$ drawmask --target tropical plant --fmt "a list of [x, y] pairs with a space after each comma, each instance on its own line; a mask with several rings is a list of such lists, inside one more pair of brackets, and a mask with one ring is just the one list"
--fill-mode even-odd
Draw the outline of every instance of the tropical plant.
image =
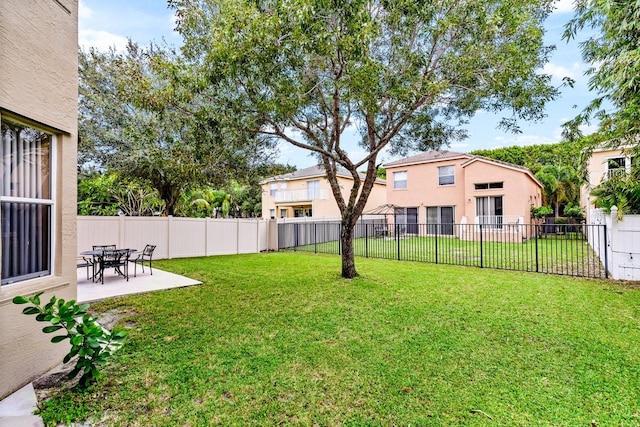
[[532, 217], [537, 218], [543, 218], [549, 215], [553, 214], [553, 212], [554, 212], [552, 208], [548, 206], [542, 206], [536, 207], [532, 205], [530, 209], [530, 210]]
[[81, 374], [78, 384], [80, 388], [85, 388], [99, 377], [100, 371], [114, 351], [123, 345], [127, 332], [121, 331], [112, 333], [106, 330], [87, 312], [89, 304], [78, 305], [74, 300], [66, 301], [53, 296], [45, 306], [41, 305], [40, 297], [44, 292], [40, 292], [30, 297], [18, 296], [13, 298], [13, 304], [32, 304], [21, 311], [26, 315], [36, 315], [36, 320], [40, 322], [50, 322], [51, 326], [46, 326], [41, 330], [45, 333], [52, 333], [60, 331], [63, 335], [56, 335], [51, 339], [51, 343], [58, 343], [68, 339], [71, 345], [70, 351], [63, 359], [64, 364], [71, 361], [73, 357], [78, 357], [75, 367], [68, 375], [69, 379], [75, 378], [78, 374]]
[[618, 207], [618, 219], [622, 220], [624, 214], [640, 214], [640, 181], [636, 172], [629, 175], [617, 175], [603, 181], [597, 186], [591, 190], [590, 194], [595, 198], [594, 203], [595, 207], [602, 208], [605, 212], [610, 213], [613, 206]]
[[[488, 0], [388, 1], [366, 0], [331, 2], [315, 0], [284, 1], [226, 0], [169, 0], [169, 5], [176, 9], [177, 29], [184, 37], [183, 52], [197, 79], [190, 92], [206, 94], [214, 101], [226, 124], [235, 121], [234, 128], [279, 141], [283, 140], [314, 153], [324, 169], [341, 216], [342, 277], [356, 277], [353, 244], [354, 229], [366, 203], [377, 176], [378, 155], [386, 146], [399, 155], [413, 149], [427, 150], [463, 137], [464, 133], [459, 126], [479, 109], [510, 112], [499, 124], [505, 129], [517, 130], [518, 120], [535, 120], [544, 117], [544, 104], [559, 93], [550, 84], [550, 76], [539, 72], [547, 60], [551, 49], [543, 45], [543, 21], [553, 9], [553, 0]], [[361, 158], [350, 156], [342, 139], [346, 130], [359, 134], [358, 141], [364, 152]], [[338, 168], [345, 168], [353, 177], [351, 188], [342, 188], [337, 176]], [[358, 169], [366, 169], [366, 176], [362, 179]]]
[[579, 199], [580, 187], [580, 180], [576, 170], [569, 166], [544, 165], [538, 172], [536, 176], [543, 185], [542, 195], [545, 204], [553, 207], [554, 211], [555, 217], [559, 217], [561, 204], [577, 203]]
[[576, 220], [581, 221], [585, 219], [585, 215], [584, 208], [578, 204], [570, 203], [564, 207], [563, 211], [563, 215], [576, 219]]

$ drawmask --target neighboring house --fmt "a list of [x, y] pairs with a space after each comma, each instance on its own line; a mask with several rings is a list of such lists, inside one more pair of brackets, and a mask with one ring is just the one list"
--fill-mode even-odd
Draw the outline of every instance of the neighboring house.
[[[453, 224], [484, 224], [486, 228], [501, 229], [504, 224], [531, 224], [530, 206], [540, 206], [542, 185], [527, 168], [474, 155], [449, 151], [430, 151], [388, 163], [384, 165], [387, 171], [387, 203], [404, 208], [404, 215], [396, 215], [396, 221], [405, 224], [407, 233], [417, 232], [419, 224], [442, 224], [437, 233], [455, 235], [457, 228]], [[435, 230], [428, 226], [426, 230]]]
[[61, 361], [68, 350], [68, 345], [50, 343], [51, 335], [42, 333], [43, 323], [21, 313], [24, 307], [11, 303], [14, 296], [45, 292], [40, 299], [46, 303], [54, 294], [66, 300], [76, 299], [76, 210], [78, 43], [77, 32], [78, 0], [1, 0], [0, 5], [0, 153], [3, 163], [0, 172], [0, 215], [1, 233], [0, 266], [0, 399], [28, 383]]
[[585, 209], [587, 225], [591, 223], [591, 215], [590, 210], [594, 208], [592, 197], [590, 195], [591, 190], [602, 182], [612, 177], [630, 173], [633, 159], [631, 152], [631, 146], [619, 148], [611, 148], [599, 147], [594, 149], [587, 163], [587, 182], [581, 187], [581, 197], [580, 204]]
[[[314, 166], [294, 172], [268, 178], [260, 182], [262, 186], [262, 218], [281, 218], [305, 217], [338, 219], [341, 215], [330, 186], [324, 168], [320, 166]], [[365, 207], [365, 211], [386, 203], [386, 184], [384, 180], [377, 179], [372, 189]], [[337, 174], [343, 197], [347, 200], [353, 183], [353, 179], [348, 171], [340, 169]]]

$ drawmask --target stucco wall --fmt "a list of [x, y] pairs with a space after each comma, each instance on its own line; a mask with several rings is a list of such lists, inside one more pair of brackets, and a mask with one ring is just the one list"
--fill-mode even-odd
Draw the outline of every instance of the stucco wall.
[[49, 343], [51, 336], [41, 333], [42, 324], [35, 321], [33, 317], [20, 314], [23, 306], [15, 306], [10, 300], [17, 295], [30, 295], [40, 291], [47, 291], [42, 297], [46, 302], [52, 294], [67, 299], [76, 299], [76, 270], [75, 265], [76, 243], [77, 89], [77, 0], [58, 0], [64, 7], [52, 0], [31, 1], [17, 0], [1, 0], [0, 8], [0, 116], [5, 119], [18, 120], [28, 125], [41, 128], [56, 135], [54, 174], [55, 225], [53, 238], [53, 274], [48, 277], [30, 280], [0, 287], [0, 399], [58, 364], [68, 349], [64, 343], [54, 344]]
[[[310, 201], [306, 200], [298, 202], [282, 203], [276, 203], [276, 197], [270, 195], [270, 183], [262, 184], [262, 214], [263, 218], [269, 218], [269, 209], [276, 209], [276, 218], [280, 218], [280, 209], [287, 209], [287, 217], [293, 217], [293, 206], [310, 206], [312, 209], [312, 216], [315, 218], [333, 218], [340, 217], [340, 212], [327, 179], [323, 177], [311, 177], [295, 180], [290, 180], [286, 181], [286, 191], [300, 191], [302, 194], [306, 194], [307, 188], [307, 181], [319, 180], [319, 189], [323, 198]], [[364, 210], [369, 210], [386, 203], [386, 186], [381, 183], [375, 183], [371, 191]], [[352, 184], [352, 180], [338, 176], [338, 181], [340, 186], [343, 198], [348, 199]], [[283, 190], [282, 185], [282, 181], [277, 181], [277, 191]]]
[[[527, 174], [521, 171], [490, 163], [476, 161], [465, 166], [465, 190], [467, 202], [467, 213], [468, 219], [471, 223], [475, 215], [475, 197], [503, 196], [503, 216], [522, 216], [524, 223], [531, 224], [530, 211], [531, 205], [540, 206], [541, 200], [541, 188]], [[502, 182], [504, 188], [476, 190], [474, 184], [489, 183]]]
[[[454, 206], [455, 223], [460, 223], [461, 218], [465, 215], [464, 182], [464, 171], [461, 164], [469, 159], [465, 157], [460, 159], [445, 159], [441, 161], [387, 168], [387, 203], [403, 207], [418, 207], [418, 223], [426, 223], [426, 207], [433, 206]], [[454, 166], [455, 179], [453, 185], [439, 185], [438, 168], [442, 166]], [[402, 172], [407, 171], [407, 189], [394, 189], [394, 172]]]

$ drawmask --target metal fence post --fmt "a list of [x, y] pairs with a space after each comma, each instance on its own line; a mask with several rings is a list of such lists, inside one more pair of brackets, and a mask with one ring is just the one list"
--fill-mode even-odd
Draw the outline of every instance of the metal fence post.
[[400, 260], [400, 247], [399, 230], [399, 226], [396, 222], [395, 227], [395, 232], [397, 244], [397, 259]]
[[480, 229], [480, 268], [483, 268], [483, 225], [481, 224], [479, 225]]
[[439, 238], [438, 231], [440, 226], [441, 225], [437, 224], [435, 226], [435, 263], [438, 264], [438, 242]]
[[341, 251], [342, 235], [342, 225], [340, 224], [338, 224], [338, 255], [341, 255]]
[[315, 223], [313, 224], [314, 228], [314, 253], [317, 253], [317, 223]]
[[539, 272], [539, 258], [538, 239], [539, 238], [538, 231], [538, 224], [534, 224], [535, 244], [535, 256], [536, 268], [536, 272]]
[[369, 257], [368, 244], [368, 223], [365, 223], [365, 257], [367, 258]]
[[605, 273], [605, 278], [609, 279], [608, 270], [608, 254], [607, 233], [607, 229], [606, 224], [600, 226], [604, 229], [604, 253]]

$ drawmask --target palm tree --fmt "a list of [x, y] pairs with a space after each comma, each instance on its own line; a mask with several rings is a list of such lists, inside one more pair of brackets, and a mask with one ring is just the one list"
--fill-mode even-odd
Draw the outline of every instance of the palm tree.
[[566, 166], [558, 167], [554, 165], [544, 165], [536, 175], [543, 185], [543, 200], [545, 205], [553, 207], [555, 217], [559, 217], [559, 209], [561, 204], [577, 203], [579, 199], [580, 189], [580, 179], [578, 174], [574, 168], [570, 166]]

